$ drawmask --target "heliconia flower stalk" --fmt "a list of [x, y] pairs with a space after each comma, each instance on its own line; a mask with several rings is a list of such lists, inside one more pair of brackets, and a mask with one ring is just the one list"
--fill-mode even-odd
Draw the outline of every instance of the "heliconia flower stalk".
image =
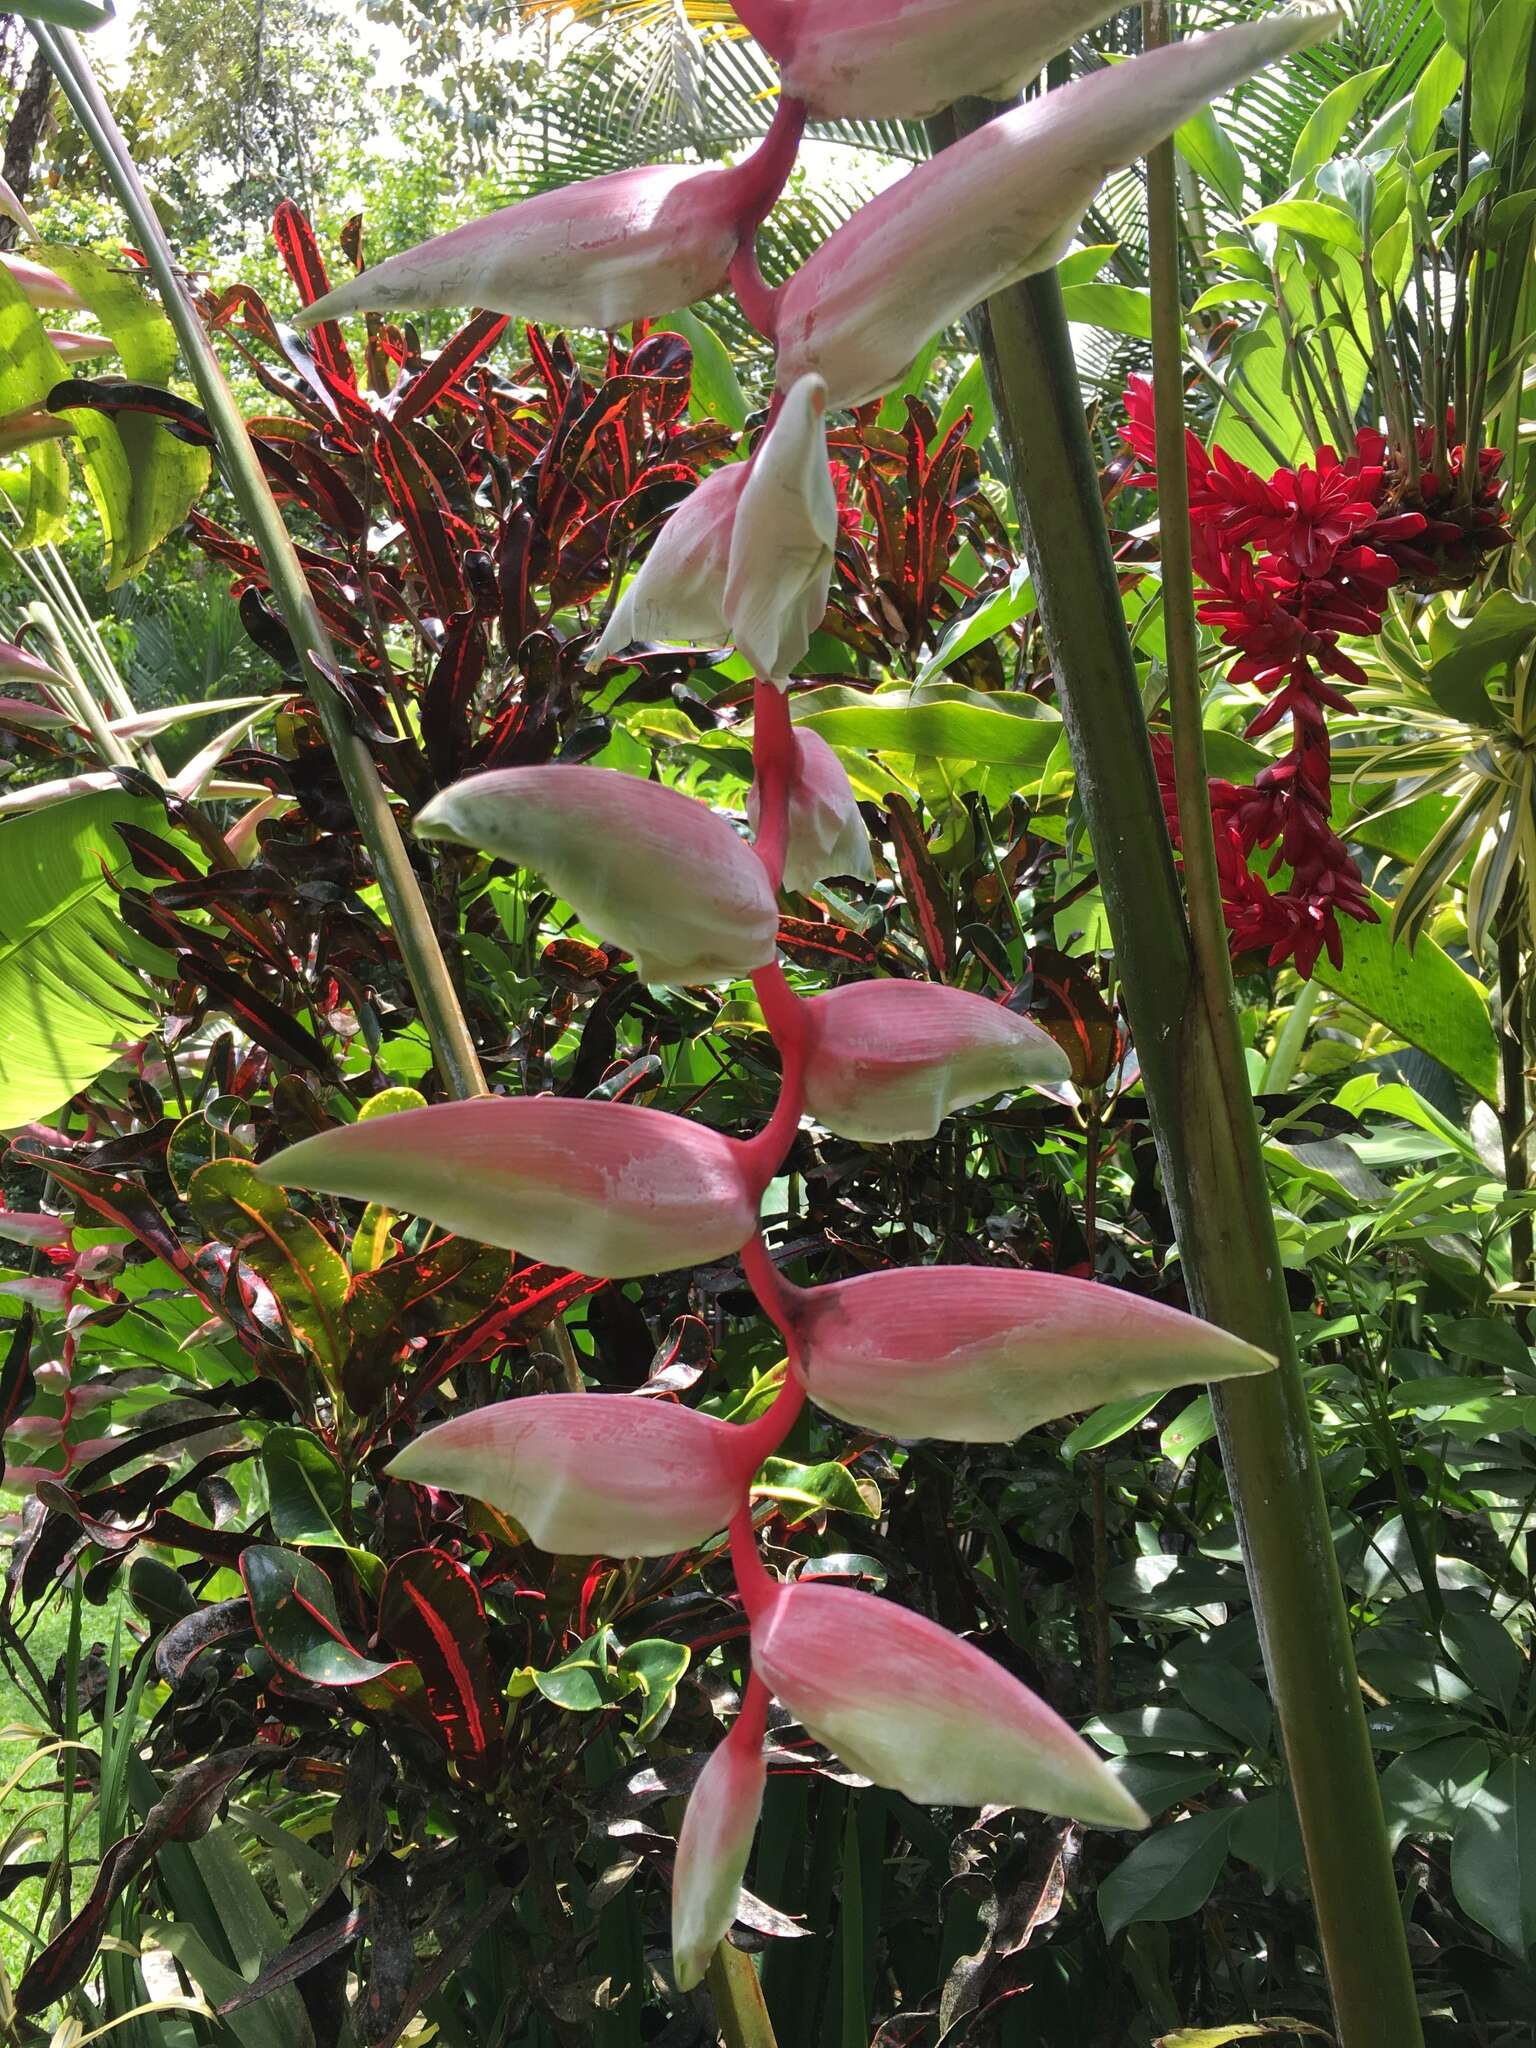
[[768, 431], [748, 461], [716, 470], [672, 513], [586, 660], [594, 668], [636, 642], [704, 648], [733, 643], [762, 678], [783, 681], [804, 657], [827, 608], [838, 533], [838, 510], [826, 444], [825, 389], [819, 378], [806, 377], [787, 391]]
[[683, 308], [723, 288], [736, 247], [768, 213], [792, 168], [804, 121], [804, 110], [786, 99], [758, 150], [727, 170], [677, 165], [647, 166], [580, 181], [516, 203], [385, 260], [337, 287], [294, 316], [300, 329], [359, 310], [406, 312], [471, 306], [545, 323], [611, 329]]
[[752, 1625], [753, 1669], [767, 1688], [811, 1733], [852, 1769], [920, 1804], [1021, 1807], [1111, 1827], [1142, 1828], [1148, 1818], [1095, 1753], [1055, 1712], [984, 1652], [908, 1609], [854, 1590], [811, 1584], [781, 1585], [763, 1575], [758, 1591], [746, 1595]]
[[921, 119], [964, 97], [1009, 98], [1038, 73], [1045, 61], [1115, 11], [1108, 0], [732, 0], [738, 17], [780, 66], [782, 91], [805, 101], [815, 119]]
[[546, 1551], [585, 1556], [662, 1556], [692, 1549], [727, 1526], [757, 1463], [751, 1431], [674, 1404], [640, 1395], [569, 1393], [521, 1397], [457, 1415], [412, 1441], [388, 1467], [394, 1477], [474, 1496], [510, 1516]]
[[690, 1796], [678, 1842], [673, 1884], [672, 1915], [674, 1976], [679, 1989], [687, 1992], [703, 1979], [711, 1957], [734, 1920], [767, 1781], [763, 1745], [768, 1695], [756, 1677], [748, 1682], [741, 1712], [724, 1741], [715, 1749]]
[[0, 253], [0, 265], [33, 308], [87, 311], [86, 303], [76, 289], [54, 271], [30, 258], [10, 253]]
[[55, 1248], [69, 1245], [72, 1240], [72, 1227], [68, 1218], [41, 1212], [31, 1212], [0, 1209], [0, 1239], [34, 1248]]
[[258, 1166], [258, 1177], [270, 1183], [376, 1203], [429, 1219], [454, 1233], [599, 1278], [626, 1278], [705, 1263], [741, 1249], [756, 1225], [756, 1200], [742, 1169], [742, 1146], [705, 1126], [640, 1106], [541, 1096], [514, 1099], [487, 1097], [443, 1103], [343, 1126], [300, 1141]]
[[806, 375], [789, 384], [773, 424], [757, 450], [735, 512], [723, 609], [733, 643], [762, 679], [783, 682], [805, 655], [827, 609], [839, 530], [837, 501], [828, 458], [825, 417], [828, 391], [820, 376]]
[[933, 1138], [948, 1114], [1002, 1092], [1037, 1085], [1058, 1085], [1070, 1078], [1070, 1061], [1054, 1040], [1030, 1019], [980, 995], [923, 981], [876, 980], [844, 984], [806, 1003], [805, 1103], [813, 1116], [834, 1134], [872, 1144]]
[[781, 386], [814, 372], [824, 378], [833, 409], [864, 403], [897, 387], [928, 340], [1000, 289], [1058, 261], [1102, 180], [1146, 154], [1207, 102], [1269, 63], [1330, 34], [1339, 17], [1327, 11], [1281, 8], [1255, 23], [1225, 28], [1104, 68], [1003, 114], [916, 168], [864, 206], [826, 241], [778, 293], [772, 317]]
[[793, 1366], [816, 1405], [858, 1427], [904, 1440], [1010, 1441], [1044, 1422], [1106, 1403], [1154, 1394], [1176, 1386], [1272, 1371], [1275, 1359], [1207, 1321], [1093, 1281], [1015, 1269], [963, 1266], [891, 1269], [811, 1289], [791, 1289], [782, 1279]]
[[673, 789], [607, 768], [553, 764], [493, 771], [464, 779], [433, 799], [414, 821], [419, 837], [461, 843], [534, 869], [600, 939], [633, 953], [641, 979], [658, 985], [689, 985], [744, 976], [773, 959], [779, 917], [772, 889], [751, 847], [710, 806]]
[[[833, 748], [816, 732], [804, 728], [794, 733], [792, 770], [788, 794], [788, 822], [782, 885], [793, 892], [808, 892], [829, 876], [847, 876], [865, 880], [873, 879], [873, 862], [869, 838], [847, 774]], [[755, 782], [747, 802], [748, 822], [756, 831], [761, 811]]]

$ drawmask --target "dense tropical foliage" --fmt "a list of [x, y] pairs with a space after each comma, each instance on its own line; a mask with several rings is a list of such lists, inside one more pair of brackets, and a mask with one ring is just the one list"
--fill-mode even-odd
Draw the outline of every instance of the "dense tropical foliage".
[[[1189, 1092], [1170, 1121], [1146, 955], [1197, 953], [1212, 1011], [1234, 1018], [1233, 1124], [1252, 1131], [1284, 1333], [1312, 1427], [1317, 1522], [1337, 1562], [1396, 1897], [1425, 2042], [1529, 2043], [1536, 1918], [1530, 965], [1536, 904], [1536, 647], [1531, 418], [1536, 382], [1536, 22], [1527, 0], [1355, 0], [1342, 26], [1183, 120], [1175, 158], [1107, 177], [1053, 274], [1003, 291], [824, 422], [828, 593], [781, 697], [747, 630], [663, 631], [668, 564], [701, 486], [741, 491], [787, 417], [755, 282], [600, 332], [479, 297], [370, 300], [368, 268], [487, 208], [658, 159], [740, 165], [770, 128], [777, 10], [628, 0], [377, 9], [397, 82], [374, 76], [350, 21], [316, 3], [247, 15], [147, 5], [116, 102], [156, 211], [123, 218], [100, 130], [52, 89], [68, 40], [0, 16], [8, 141], [0, 283], [0, 1462], [8, 1515], [0, 1624], [0, 2038], [52, 2048], [458, 2044], [891, 2048], [1409, 2039], [1360, 2026], [1329, 1927], [1337, 1892], [1290, 1688], [1243, 1423], [1188, 1331], [1158, 1355], [1151, 1310], [1220, 1316], [1183, 1176], [1223, 1145], [1194, 1031], [1172, 1061]], [[746, 1524], [776, 1585], [870, 1596], [961, 1638], [999, 1732], [1021, 1687], [1085, 1736], [1144, 1835], [1018, 1806], [937, 1804], [819, 1739], [787, 1679], [751, 1724], [753, 1580], [711, 1524], [641, 1556], [568, 1553], [509, 1477], [517, 1433], [577, 1398], [626, 1423], [603, 1488], [698, 1513], [704, 1466], [665, 1478], [680, 1419], [757, 1446]], [[384, 1154], [484, 1076], [503, 1108], [659, 1110], [724, 1139], [783, 1138], [762, 1176], [760, 1252], [611, 1266], [559, 1206], [511, 1250], [481, 1240], [472, 1176], [427, 1158], [416, 1202], [271, 1165], [337, 1137]], [[1138, 1332], [1140, 1380], [1083, 1354], [1009, 1442], [813, 1395], [780, 1442], [765, 1420], [801, 1367], [775, 1288], [835, 1290], [935, 1266], [1010, 1279], [1042, 1306], [1090, 1282]], [[582, 884], [582, 860], [659, 795], [711, 806], [728, 840], [719, 868], [679, 838], [659, 920], [773, 837], [775, 704], [827, 776], [777, 904], [777, 959], [675, 986]], [[974, 1003], [1038, 1061], [879, 1129], [868, 1044], [849, 1108], [826, 1078], [800, 1119], [786, 1003], [875, 989]], [[820, 116], [756, 247], [767, 280], [793, 278], [898, 168], [939, 156], [973, 121], [903, 111]], [[679, 1970], [669, 1908], [688, 1796], [744, 1726], [767, 1790], [729, 1940]], [[1061, 424], [1092, 469], [1091, 522], [1065, 468], [1038, 494], [1039, 384], [1019, 387], [1018, 308], [1069, 333], [1084, 400]], [[483, 774], [527, 800], [576, 769], [629, 779], [543, 859], [452, 811]], [[1144, 772], [1107, 789], [1083, 676], [1093, 630], [1118, 635], [1145, 713]], [[163, 226], [250, 435], [247, 475], [156, 259]], [[1063, 614], [1058, 550], [1076, 524], [1103, 553], [1118, 615]], [[1081, 34], [1049, 83], [1134, 58], [1145, 26], [1132, 8]], [[1397, 1963], [1361, 1917], [1356, 1976], [1391, 2011]], [[1124, 882], [1115, 811], [1157, 858]], [[286, 565], [254, 505], [276, 502], [297, 552]], [[1196, 0], [1181, 35], [1252, 11]], [[1190, 925], [1158, 922], [1177, 859]], [[480, 1462], [423, 1464], [432, 1431]]]

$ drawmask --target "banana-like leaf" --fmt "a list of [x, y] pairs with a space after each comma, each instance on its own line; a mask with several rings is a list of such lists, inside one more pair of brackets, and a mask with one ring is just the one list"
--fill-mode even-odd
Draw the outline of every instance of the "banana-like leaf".
[[112, 827], [119, 821], [165, 828], [162, 813], [118, 790], [74, 798], [0, 824], [0, 870], [7, 880], [0, 894], [0, 1131], [46, 1117], [110, 1066], [120, 1046], [141, 1039], [156, 1020], [156, 1002], [147, 974], [167, 968], [167, 957], [134, 936], [118, 915], [112, 877], [132, 871], [126, 849]]

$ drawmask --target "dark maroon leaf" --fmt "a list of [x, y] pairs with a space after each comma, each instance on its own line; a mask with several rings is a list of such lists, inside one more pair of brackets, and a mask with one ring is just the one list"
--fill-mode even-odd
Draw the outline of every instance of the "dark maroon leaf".
[[948, 973], [955, 942], [955, 918], [952, 900], [931, 854], [918, 819], [907, 799], [894, 793], [886, 799], [893, 830], [893, 839], [905, 894], [934, 977], [942, 981]]
[[173, 1688], [179, 1687], [199, 1656], [207, 1649], [217, 1644], [249, 1637], [253, 1632], [249, 1601], [244, 1598], [235, 1598], [199, 1608], [164, 1631], [155, 1646], [154, 1657], [156, 1672]]
[[484, 1780], [497, 1771], [503, 1723], [495, 1671], [488, 1649], [485, 1612], [474, 1580], [460, 1564], [439, 1550], [418, 1550], [397, 1560], [388, 1574], [380, 1601], [380, 1629], [385, 1638], [422, 1671], [431, 1715], [446, 1748], [467, 1775]]
[[388, 409], [392, 418], [403, 423], [415, 418], [453, 394], [465, 375], [497, 342], [510, 322], [507, 315], [480, 311], [453, 336], [420, 371], [402, 380]]
[[198, 959], [197, 976], [216, 1007], [227, 1012], [251, 1038], [276, 1057], [330, 1082], [337, 1078], [334, 1063], [326, 1048], [297, 1020], [239, 976], [207, 959]]
[[35, 1378], [31, 1365], [31, 1344], [34, 1328], [34, 1318], [31, 1309], [25, 1311], [12, 1329], [4, 1363], [0, 1368], [0, 1481], [5, 1477], [4, 1437], [15, 1422], [29, 1407], [35, 1391]]
[[382, 419], [377, 424], [376, 455], [379, 474], [386, 493], [409, 538], [414, 563], [430, 591], [439, 616], [445, 619], [469, 606], [459, 553], [450, 529], [452, 518], [443, 490], [417, 448], [393, 421]]
[[872, 972], [878, 965], [877, 949], [864, 934], [850, 927], [827, 922], [785, 917], [780, 920], [779, 943], [791, 960], [799, 964], [825, 969], [834, 966], [865, 974]]
[[1072, 1061], [1072, 1078], [1075, 1086], [1094, 1088], [1103, 1085], [1120, 1054], [1120, 1034], [1114, 1018], [1086, 964], [1048, 947], [1031, 952], [1028, 974], [1009, 1007], [1024, 1007], [1057, 1042]]
[[271, 1753], [249, 1746], [209, 1757], [183, 1770], [146, 1816], [141, 1829], [110, 1847], [100, 1861], [90, 1894], [78, 1912], [27, 1968], [14, 1994], [17, 2010], [24, 2014], [38, 2013], [78, 1985], [91, 1965], [113, 1906], [166, 1842], [197, 1840], [206, 1834], [231, 1783], [258, 1756]]
[[[325, 266], [308, 219], [292, 201], [284, 197], [274, 211], [272, 234], [281, 258], [305, 306], [311, 305], [330, 290]], [[332, 383], [356, 393], [356, 375], [339, 326], [333, 321], [323, 321], [309, 334], [316, 361], [323, 367]]]
[[441, 786], [455, 779], [462, 771], [471, 739], [471, 709], [476, 689], [484, 673], [488, 655], [485, 630], [479, 619], [470, 613], [461, 613], [449, 623], [443, 649], [426, 684], [421, 711], [422, 734], [430, 765]]
[[114, 828], [126, 846], [135, 869], [149, 879], [183, 882], [201, 879], [201, 873], [185, 852], [154, 834], [129, 824], [117, 823]]
[[147, 414], [160, 418], [177, 437], [198, 446], [212, 447], [214, 438], [205, 413], [196, 405], [156, 386], [125, 381], [100, 381], [73, 379], [54, 386], [48, 394], [48, 410], [58, 413], [76, 409], [94, 410], [109, 417], [122, 414]]
[[352, 1945], [366, 1929], [370, 1918], [364, 1906], [348, 1906], [340, 1888], [331, 1892], [297, 1937], [238, 1992], [217, 2008], [222, 2018], [299, 1979]]

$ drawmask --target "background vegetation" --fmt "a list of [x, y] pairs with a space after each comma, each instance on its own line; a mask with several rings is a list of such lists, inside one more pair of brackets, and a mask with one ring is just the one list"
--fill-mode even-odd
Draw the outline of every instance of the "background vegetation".
[[[0, 1923], [9, 2039], [73, 2048], [94, 2025], [134, 2048], [714, 2042], [714, 2005], [669, 1989], [664, 1907], [678, 1808], [739, 1685], [740, 1617], [709, 1554], [649, 1564], [547, 1558], [489, 1510], [385, 1479], [389, 1445], [457, 1406], [582, 1381], [749, 1416], [780, 1367], [734, 1265], [604, 1286], [334, 1202], [286, 1203], [247, 1162], [322, 1124], [440, 1090], [376, 881], [266, 585], [97, 168], [13, 17], [0, 17], [6, 176], [130, 380], [74, 389], [75, 444], [0, 460], [0, 635], [63, 656], [118, 729], [0, 724], [0, 1113], [6, 1205], [74, 1216], [74, 1261], [0, 1241], [0, 1398], [11, 1536], [0, 1626]], [[1304, 977], [1292, 946], [1237, 946], [1243, 1036], [1429, 2040], [1508, 2048], [1533, 2041], [1536, 1876], [1529, 968], [1536, 869], [1536, 580], [1531, 559], [1536, 79], [1529, 0], [1355, 0], [1347, 28], [1179, 136], [1190, 419], [1258, 488], [1379, 426], [1376, 544], [1399, 548], [1377, 612], [1336, 634], [1330, 826], [1371, 897]], [[140, 6], [116, 98], [281, 496], [341, 662], [337, 683], [402, 815], [470, 768], [561, 758], [657, 775], [739, 813], [749, 773], [743, 665], [676, 655], [585, 673], [616, 563], [636, 559], [670, 505], [759, 426], [769, 366], [721, 305], [601, 347], [492, 319], [321, 331], [307, 356], [281, 324], [315, 280], [529, 190], [653, 156], [727, 156], [762, 129], [771, 73], [716, 6], [381, 6], [374, 52], [350, 9]], [[813, 1418], [761, 1486], [779, 1564], [882, 1590], [974, 1635], [1097, 1740], [1159, 1825], [1136, 1843], [1031, 1816], [934, 1813], [858, 1784], [791, 1724], [774, 1727], [768, 1805], [741, 1925], [779, 2042], [842, 2048], [1326, 2039], [1327, 1994], [1209, 1400], [1193, 1390], [995, 1447], [892, 1450]], [[1026, 1007], [1069, 1049], [1074, 1089], [966, 1111], [932, 1144], [867, 1149], [807, 1129], [764, 1208], [788, 1271], [822, 1281], [895, 1260], [1024, 1264], [1183, 1303], [1183, 1282], [1005, 456], [973, 335], [956, 332], [887, 400], [837, 424], [844, 527], [832, 604], [793, 704], [847, 765], [876, 845], [876, 879], [792, 901], [781, 942], [804, 985], [875, 973], [946, 980]], [[528, 876], [448, 849], [413, 852], [492, 1085], [650, 1102], [746, 1132], [774, 1095], [770, 1048], [748, 990], [651, 992]], [[1112, 180], [1061, 271], [1145, 705], [1159, 734], [1168, 680], [1154, 478], [1123, 398], [1151, 337], [1144, 188]], [[822, 131], [764, 257], [782, 272], [928, 138], [900, 129]], [[1266, 730], [1207, 580], [1201, 653], [1211, 773], [1247, 789], [1290, 743]], [[58, 379], [27, 342], [0, 370], [1, 415]], [[1131, 10], [1074, 53], [1080, 66], [1138, 46]], [[1302, 886], [1267, 844], [1242, 857], [1271, 892]], [[459, 1672], [413, 1619], [426, 1601], [467, 1652]], [[99, 784], [56, 803], [38, 793], [71, 773]]]

